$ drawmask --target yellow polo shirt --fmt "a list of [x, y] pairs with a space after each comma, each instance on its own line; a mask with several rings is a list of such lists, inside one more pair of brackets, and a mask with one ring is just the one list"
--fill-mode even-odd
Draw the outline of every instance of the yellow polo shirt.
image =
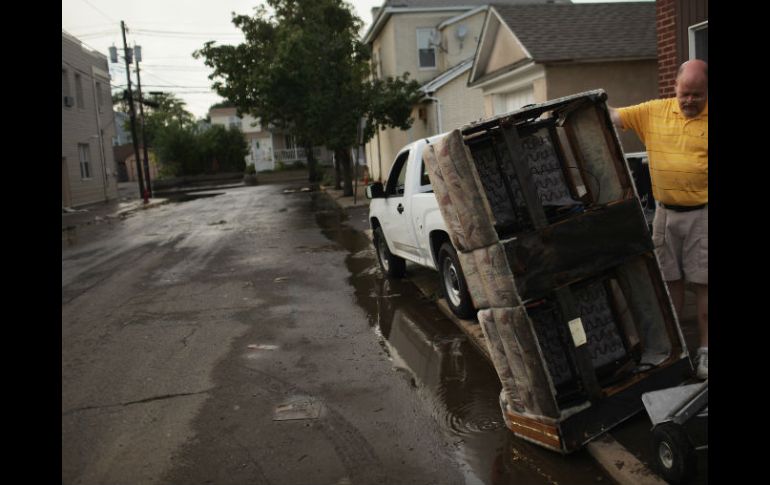
[[626, 108], [619, 108], [618, 111], [625, 129], [632, 128], [645, 145], [648, 153], [652, 189], [654, 198], [665, 204], [684, 206], [700, 205], [708, 202], [708, 103], [700, 114], [693, 118], [686, 118], [681, 113], [676, 98], [670, 98], [650, 101]]

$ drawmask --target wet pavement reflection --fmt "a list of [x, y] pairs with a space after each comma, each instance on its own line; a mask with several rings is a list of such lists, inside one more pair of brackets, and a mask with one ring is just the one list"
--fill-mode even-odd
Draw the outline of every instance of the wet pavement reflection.
[[346, 264], [351, 274], [349, 282], [355, 290], [355, 302], [366, 311], [369, 324], [393, 363], [394, 372], [401, 373], [429, 409], [448, 441], [454, 448], [455, 457], [464, 471], [466, 483], [487, 485], [513, 483], [542, 484], [578, 484], [613, 483], [584, 449], [565, 457], [517, 438], [505, 427], [498, 402], [501, 386], [493, 368], [454, 323], [443, 315], [436, 305], [408, 279], [392, 280], [383, 277], [377, 266], [376, 257], [370, 241], [365, 234], [349, 225], [347, 214], [323, 194], [311, 194], [311, 200], [317, 223], [326, 237], [348, 251]]

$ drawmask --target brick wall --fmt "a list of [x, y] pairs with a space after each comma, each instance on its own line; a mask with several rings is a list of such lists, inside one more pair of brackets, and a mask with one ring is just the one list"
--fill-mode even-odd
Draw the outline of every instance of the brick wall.
[[674, 85], [678, 64], [676, 43], [677, 39], [677, 25], [675, 0], [657, 0], [656, 4], [658, 57], [658, 94], [660, 98], [665, 98], [674, 96]]

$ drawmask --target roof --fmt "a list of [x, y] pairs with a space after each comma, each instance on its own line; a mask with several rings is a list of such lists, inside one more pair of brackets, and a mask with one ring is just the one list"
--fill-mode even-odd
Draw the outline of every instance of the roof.
[[507, 2], [484, 0], [386, 0], [383, 6], [388, 7], [420, 7], [424, 8], [445, 7], [453, 7], [457, 6], [464, 7], [473, 7], [495, 3], [501, 4], [506, 3], [510, 4], [545, 3], [551, 1], [555, 1], [559, 3], [570, 3], [572, 0], [508, 0]]
[[493, 4], [494, 8], [531, 55], [536, 62], [587, 60], [657, 58], [657, 50], [655, 1], [638, 2], [565, 4], [515, 5]]
[[374, 7], [379, 9], [363, 38], [364, 43], [369, 43], [373, 41], [390, 16], [394, 13], [404, 13], [412, 10], [416, 12], [427, 10], [462, 11], [472, 10], [480, 6], [486, 6], [492, 3], [503, 4], [522, 4], [553, 2], [567, 3], [572, 0], [497, 0], [497, 2], [486, 0], [385, 0], [380, 7]]
[[119, 163], [121, 162], [125, 162], [125, 160], [134, 154], [134, 149], [133, 144], [128, 143], [123, 145], [113, 146], [113, 150], [114, 160]]
[[429, 95], [467, 71], [471, 68], [473, 61], [473, 57], [472, 57], [461, 62], [455, 66], [449, 69], [430, 81], [426, 83], [420, 88], [424, 93]]

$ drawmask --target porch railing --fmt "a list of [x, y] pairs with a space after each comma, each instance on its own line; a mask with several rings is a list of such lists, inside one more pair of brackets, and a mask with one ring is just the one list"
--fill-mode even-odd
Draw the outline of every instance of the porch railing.
[[[273, 150], [273, 155], [275, 162], [280, 162], [289, 163], [297, 161], [306, 161], [305, 151], [304, 148], [291, 148], [289, 149], [283, 149]], [[321, 147], [313, 147], [313, 156], [318, 160], [321, 156]]]

